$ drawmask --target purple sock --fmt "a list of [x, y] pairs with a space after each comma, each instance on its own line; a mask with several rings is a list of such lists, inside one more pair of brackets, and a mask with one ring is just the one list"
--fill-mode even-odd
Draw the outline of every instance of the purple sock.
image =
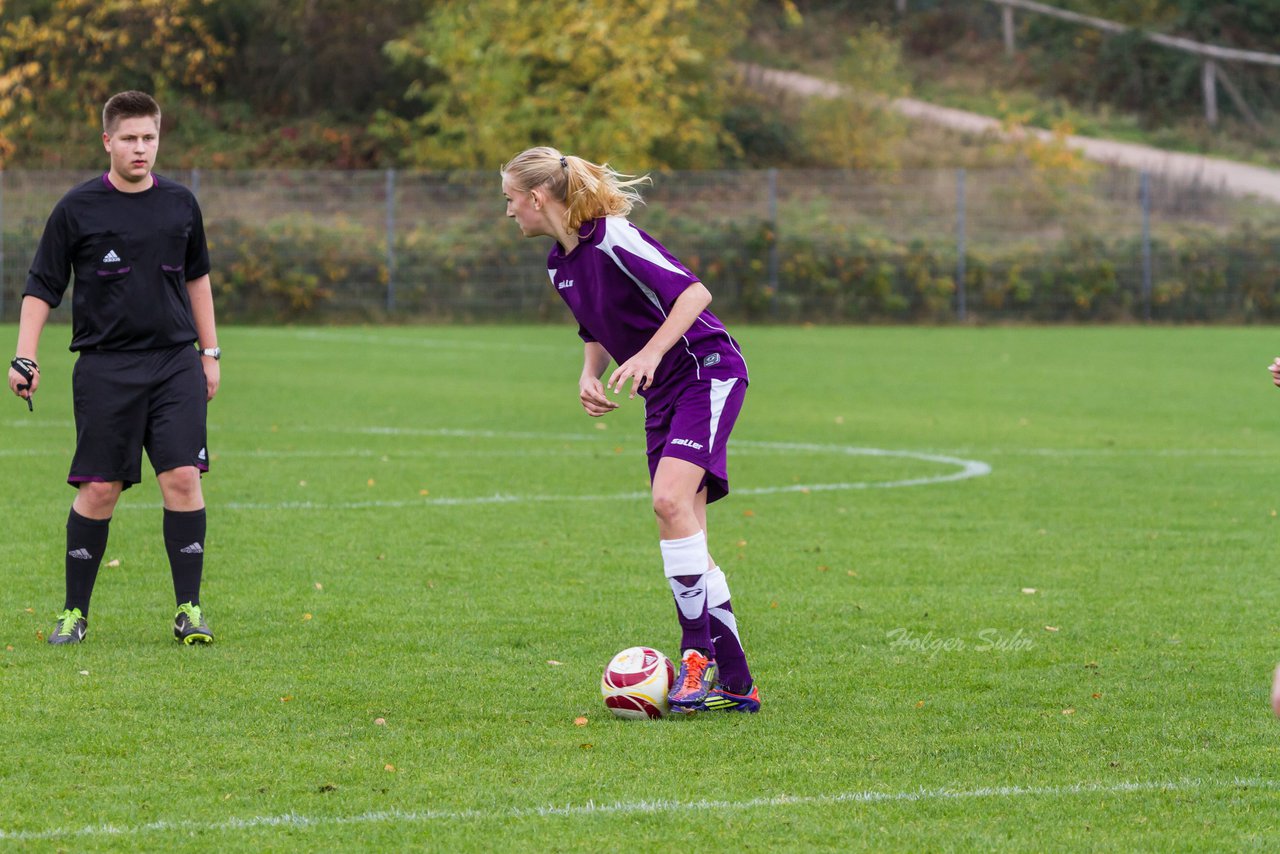
[[730, 601], [728, 585], [722, 570], [718, 566], [706, 575], [708, 614], [713, 646], [713, 653], [717, 663], [719, 680], [725, 689], [734, 694], [745, 694], [751, 691], [753, 681], [740, 640], [736, 620]]
[[707, 600], [706, 596], [705, 575], [688, 575], [669, 578], [677, 607], [677, 614], [682, 631], [681, 654], [688, 649], [699, 649], [712, 657], [711, 622], [706, 604]]

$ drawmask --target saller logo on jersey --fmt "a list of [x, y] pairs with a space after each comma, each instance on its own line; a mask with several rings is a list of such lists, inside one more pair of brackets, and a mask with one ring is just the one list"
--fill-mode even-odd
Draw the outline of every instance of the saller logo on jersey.
[[557, 289], [566, 289], [574, 287], [574, 280], [568, 279], [557, 283]]
[[721, 357], [719, 353], [713, 353], [703, 358], [702, 363], [702, 367], [711, 367], [720, 363]]
[[696, 450], [702, 450], [703, 445], [692, 440], [683, 438], [671, 439], [670, 444], [690, 447]]

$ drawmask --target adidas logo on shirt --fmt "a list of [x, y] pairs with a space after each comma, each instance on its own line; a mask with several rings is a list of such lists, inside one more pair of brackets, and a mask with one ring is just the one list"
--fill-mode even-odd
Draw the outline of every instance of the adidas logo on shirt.
[[118, 263], [122, 260], [114, 250], [110, 250], [103, 258], [103, 263]]
[[203, 554], [203, 548], [199, 542], [195, 542], [181, 549], [180, 552], [186, 554]]
[[207, 461], [207, 452], [205, 448], [201, 448], [197, 455], [197, 459], [203, 461]]
[[72, 550], [68, 552], [68, 556], [80, 560], [91, 560], [93, 557], [87, 549], [83, 548], [77, 548], [79, 549]]

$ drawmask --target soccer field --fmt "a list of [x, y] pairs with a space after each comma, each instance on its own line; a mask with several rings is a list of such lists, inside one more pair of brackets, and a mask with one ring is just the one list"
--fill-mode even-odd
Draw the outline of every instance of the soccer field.
[[63, 484], [73, 443], [67, 327], [46, 330], [35, 413], [11, 398], [0, 416], [4, 522], [0, 548], [0, 849], [67, 850], [537, 850], [1195, 850], [1275, 847], [1280, 841], [1280, 727], [1266, 701], [1280, 648], [1280, 579], [1273, 547], [1280, 529], [1280, 397], [1264, 367], [1280, 352], [1280, 331], [1236, 328], [738, 328], [753, 380], [729, 450], [733, 494], [710, 509], [710, 548], [726, 572], [763, 702], [762, 713], [629, 722], [612, 719], [599, 700], [599, 671], [616, 650], [643, 643], [675, 655], [678, 631], [647, 498], [640, 400], [596, 421], [576, 404], [582, 349], [570, 327], [224, 328], [223, 389], [210, 410], [209, 532], [203, 601], [217, 640], [210, 648], [182, 648], [170, 636], [173, 603], [154, 478], [127, 492], [117, 510], [84, 645], [54, 648], [42, 642], [62, 601], [64, 523], [73, 492]]

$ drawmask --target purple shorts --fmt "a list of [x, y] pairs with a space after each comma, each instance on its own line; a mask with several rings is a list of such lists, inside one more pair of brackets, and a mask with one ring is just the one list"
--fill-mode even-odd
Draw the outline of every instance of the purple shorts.
[[672, 398], [657, 406], [646, 401], [646, 417], [647, 451], [651, 483], [661, 457], [676, 457], [705, 469], [704, 483], [709, 504], [729, 493], [727, 470], [727, 441], [743, 405], [747, 384], [746, 379], [705, 379], [691, 381]]

